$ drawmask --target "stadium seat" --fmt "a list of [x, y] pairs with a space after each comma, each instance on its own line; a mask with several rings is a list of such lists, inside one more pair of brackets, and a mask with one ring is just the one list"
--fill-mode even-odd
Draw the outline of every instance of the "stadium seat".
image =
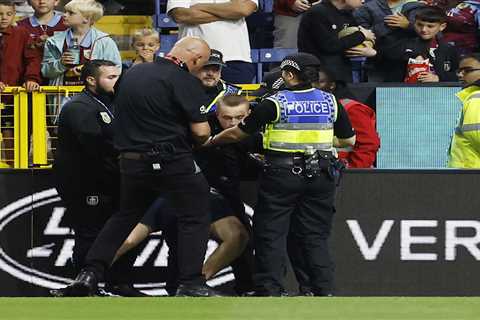
[[160, 49], [158, 54], [161, 56], [162, 56], [169, 52], [174, 45], [178, 39], [178, 38], [177, 34], [173, 34], [169, 35], [162, 35], [160, 36], [161, 40], [161, 44]]
[[282, 61], [284, 57], [290, 54], [296, 53], [298, 50], [294, 48], [263, 48], [258, 50], [259, 55], [257, 65], [257, 82], [260, 83], [263, 77], [263, 64], [266, 63], [278, 62]]
[[175, 21], [169, 16], [165, 13], [163, 13], [156, 15], [154, 18], [155, 24], [155, 28], [176, 28], [178, 27]]

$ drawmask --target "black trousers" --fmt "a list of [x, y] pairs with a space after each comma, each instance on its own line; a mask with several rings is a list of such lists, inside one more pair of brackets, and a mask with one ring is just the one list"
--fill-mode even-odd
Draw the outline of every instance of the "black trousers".
[[[118, 210], [117, 199], [103, 195], [96, 195], [98, 202], [88, 205], [86, 202], [86, 196], [80, 196], [74, 201], [65, 201], [67, 209], [67, 217], [70, 227], [74, 230], [75, 236], [74, 235], [75, 243], [72, 258], [75, 271], [77, 273], [84, 267], [86, 255], [108, 219]], [[131, 283], [133, 279], [132, 267], [137, 255], [137, 250], [133, 250], [122, 257], [114, 264], [109, 269], [105, 276], [106, 282], [110, 284], [120, 284]]]
[[290, 235], [296, 242], [299, 255], [305, 259], [305, 270], [308, 274], [314, 293], [320, 295], [326, 286], [330, 286], [333, 281], [333, 275], [328, 247], [328, 239], [332, 225], [335, 185], [326, 172], [322, 172], [319, 176], [309, 178], [301, 174], [293, 174], [291, 169], [272, 165], [264, 173], [261, 178], [259, 196], [254, 216], [253, 224], [255, 247], [255, 255], [257, 272], [255, 276], [256, 291], [260, 294], [276, 296], [284, 289], [283, 282], [287, 252], [287, 237], [291, 228], [293, 232]]
[[[167, 217], [168, 218], [161, 221], [164, 232], [165, 239], [169, 248], [167, 274], [166, 289], [169, 295], [171, 296], [175, 295], [179, 282], [177, 253], [178, 247], [177, 240], [175, 236], [178, 231], [178, 227], [176, 219], [172, 219]], [[251, 238], [243, 252], [243, 253], [231, 263], [232, 270], [235, 278], [235, 284], [234, 288], [238, 295], [254, 290], [253, 273], [254, 267], [253, 242]], [[245, 226], [251, 235], [251, 228], [247, 216], [242, 222], [246, 223]]]
[[168, 214], [173, 212], [176, 216], [178, 222], [177, 247], [179, 280], [180, 284], [203, 284], [205, 280], [201, 272], [208, 238], [209, 228], [208, 212], [209, 208], [208, 195], [209, 187], [202, 173], [198, 171], [192, 157], [188, 156], [165, 163], [162, 159], [150, 158], [140, 160], [120, 159], [121, 177], [121, 192], [120, 211], [112, 216], [105, 225], [88, 254], [86, 264], [88, 269], [94, 271], [98, 277], [102, 277], [105, 270], [110, 264], [117, 250], [143, 216], [154, 200], [160, 197], [165, 200], [162, 210]]

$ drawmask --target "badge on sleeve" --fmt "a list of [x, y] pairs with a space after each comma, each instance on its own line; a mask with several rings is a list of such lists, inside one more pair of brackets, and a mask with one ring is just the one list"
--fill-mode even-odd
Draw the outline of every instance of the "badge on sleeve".
[[97, 196], [87, 196], [86, 198], [86, 202], [88, 206], [97, 206], [99, 203], [99, 197]]
[[107, 112], [100, 112], [100, 115], [104, 123], [109, 124], [110, 124], [112, 120], [111, 121], [111, 117], [110, 117]]

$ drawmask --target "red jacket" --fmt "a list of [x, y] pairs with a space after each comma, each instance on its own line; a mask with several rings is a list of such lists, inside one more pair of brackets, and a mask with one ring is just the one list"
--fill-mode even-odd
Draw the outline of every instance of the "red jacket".
[[296, 16], [299, 14], [291, 9], [291, 8], [295, 1], [296, 0], [275, 0], [274, 3], [274, 13], [279, 15], [290, 16]]
[[372, 168], [376, 158], [376, 154], [380, 147], [380, 138], [376, 130], [376, 119], [375, 112], [369, 107], [357, 101], [349, 99], [340, 99], [340, 102], [344, 107], [347, 112], [356, 134], [356, 143], [352, 150], [348, 152], [343, 151], [339, 152], [339, 157], [345, 160], [348, 168]]
[[2, 33], [3, 41], [3, 45], [0, 63], [0, 81], [9, 86], [16, 86], [21, 85], [28, 80], [37, 81], [39, 84], [41, 79], [40, 74], [40, 68], [41, 58], [37, 55], [35, 50], [29, 45], [29, 36], [27, 30], [21, 27], [10, 27]]
[[[55, 32], [67, 30], [67, 28], [64, 24], [64, 20], [62, 16], [55, 16], [52, 20], [48, 25], [40, 25], [33, 16], [22, 19], [17, 22], [18, 26], [25, 28], [27, 30], [29, 37], [29, 43], [31, 48], [35, 49], [35, 52], [38, 57], [41, 64], [44, 50], [44, 44], [46, 39], [42, 39], [42, 36], [46, 35], [51, 38]], [[48, 84], [48, 79], [42, 79], [42, 84]], [[38, 68], [40, 69], [40, 63]]]

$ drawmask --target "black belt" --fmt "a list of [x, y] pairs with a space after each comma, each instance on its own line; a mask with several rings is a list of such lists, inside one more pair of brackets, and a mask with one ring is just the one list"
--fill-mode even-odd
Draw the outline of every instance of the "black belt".
[[267, 155], [266, 160], [267, 164], [279, 165], [286, 166], [303, 166], [305, 162], [305, 160], [304, 156], [298, 156], [272, 157], [268, 157]]
[[150, 157], [148, 155], [147, 153], [133, 152], [121, 152], [119, 156], [120, 159], [137, 160], [144, 160]]

